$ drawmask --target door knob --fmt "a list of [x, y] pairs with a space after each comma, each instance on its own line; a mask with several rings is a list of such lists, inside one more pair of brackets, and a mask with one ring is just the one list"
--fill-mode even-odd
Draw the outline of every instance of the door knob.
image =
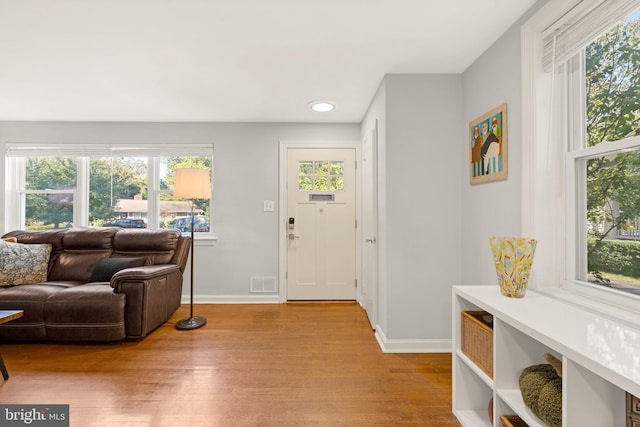
[[368, 243], [376, 243], [376, 238], [374, 237], [370, 239], [365, 239], [365, 242]]

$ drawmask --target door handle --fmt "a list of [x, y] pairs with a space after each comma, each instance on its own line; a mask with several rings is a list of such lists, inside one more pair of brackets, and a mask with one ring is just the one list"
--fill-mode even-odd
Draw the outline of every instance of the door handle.
[[375, 244], [376, 242], [376, 238], [374, 237], [370, 239], [365, 239], [365, 241], [366, 243], [370, 243]]
[[300, 236], [296, 236], [295, 234], [291, 233], [289, 233], [288, 236], [289, 239], [292, 240], [296, 238], [300, 238]]

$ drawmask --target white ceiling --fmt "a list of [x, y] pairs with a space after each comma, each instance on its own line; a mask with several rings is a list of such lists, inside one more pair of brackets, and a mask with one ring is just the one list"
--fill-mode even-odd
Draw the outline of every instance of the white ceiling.
[[[0, 0], [0, 120], [197, 121], [360, 122], [385, 73], [461, 73], [535, 2], [535, 0], [107, 0]], [[316, 98], [334, 101], [338, 107], [332, 112], [321, 114], [310, 111], [307, 104]]]

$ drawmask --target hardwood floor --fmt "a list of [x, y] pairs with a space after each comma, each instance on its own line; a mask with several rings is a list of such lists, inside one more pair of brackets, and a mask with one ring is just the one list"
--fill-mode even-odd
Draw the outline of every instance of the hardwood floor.
[[[0, 401], [4, 404], [70, 404], [70, 426], [86, 427], [91, 426], [145, 427], [168, 426], [384, 426], [405, 425], [441, 427], [460, 426], [451, 412], [451, 354], [385, 354], [381, 352], [363, 310], [355, 303], [292, 303], [279, 305], [196, 305], [194, 314], [207, 316], [208, 322], [202, 329], [179, 332], [168, 322], [142, 341], [101, 345], [55, 344], [2, 344], [0, 348], [11, 377], [0, 385]], [[171, 319], [173, 323], [189, 313], [184, 305]]]

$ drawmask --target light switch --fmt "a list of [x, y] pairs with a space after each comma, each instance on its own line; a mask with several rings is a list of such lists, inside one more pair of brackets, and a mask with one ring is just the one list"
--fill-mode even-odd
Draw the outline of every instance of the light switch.
[[267, 212], [273, 212], [274, 210], [274, 201], [270, 200], [266, 200], [265, 202], [264, 200], [264, 211]]

